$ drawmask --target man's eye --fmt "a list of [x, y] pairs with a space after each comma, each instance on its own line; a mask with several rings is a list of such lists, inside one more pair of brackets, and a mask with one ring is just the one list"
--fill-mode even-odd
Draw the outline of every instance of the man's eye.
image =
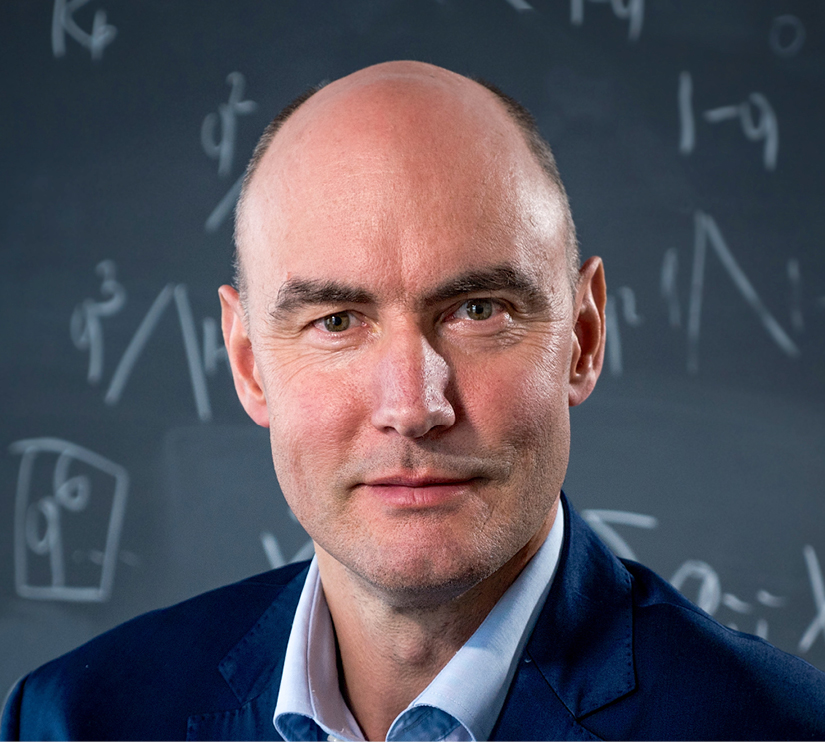
[[465, 317], [472, 320], [485, 320], [491, 317], [495, 310], [495, 303], [490, 299], [471, 299], [462, 304], [455, 314], [460, 317]]
[[322, 326], [325, 331], [332, 333], [339, 333], [349, 329], [351, 322], [351, 317], [349, 312], [340, 312], [326, 316], [315, 323]]

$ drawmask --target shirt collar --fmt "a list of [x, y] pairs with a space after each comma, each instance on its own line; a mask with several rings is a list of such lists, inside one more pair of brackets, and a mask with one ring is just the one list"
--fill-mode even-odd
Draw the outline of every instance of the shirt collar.
[[[488, 738], [502, 707], [518, 662], [552, 584], [563, 540], [564, 522], [563, 505], [560, 501], [554, 524], [546, 540], [475, 632], [430, 684], [393, 723], [387, 735], [387, 740], [482, 740]], [[273, 720], [278, 731], [286, 740], [323, 738], [327, 735], [340, 739], [363, 740], [362, 732], [340, 694], [334, 632], [315, 559], [313, 559], [299, 601], [285, 655], [284, 668]]]

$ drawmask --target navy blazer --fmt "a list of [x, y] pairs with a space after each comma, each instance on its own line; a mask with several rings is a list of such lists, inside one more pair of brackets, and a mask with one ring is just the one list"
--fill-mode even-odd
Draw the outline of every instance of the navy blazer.
[[[618, 561], [566, 501], [565, 537], [556, 578], [518, 667], [492, 738], [515, 740], [564, 739], [825, 739], [825, 673], [755, 637], [725, 628], [687, 600], [654, 573], [635, 563]], [[129, 621], [29, 674], [17, 684], [5, 707], [0, 735], [5, 739], [280, 739], [272, 721], [293, 616], [306, 574], [306, 563], [269, 572]]]

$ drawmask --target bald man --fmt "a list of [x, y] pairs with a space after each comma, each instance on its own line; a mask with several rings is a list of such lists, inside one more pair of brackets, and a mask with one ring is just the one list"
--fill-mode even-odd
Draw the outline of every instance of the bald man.
[[127, 623], [22, 679], [7, 704], [2, 731], [8, 738], [375, 739], [411, 740], [825, 737], [825, 674], [755, 638], [724, 628], [643, 567], [615, 559], [560, 494], [569, 455], [569, 407], [585, 401], [599, 377], [604, 351], [605, 279], [598, 257], [579, 264], [571, 212], [551, 154], [525, 110], [496, 90], [431, 65], [400, 61], [363, 69], [306, 96], [281, 114], [266, 130], [249, 166], [236, 216], [237, 287], [220, 287], [224, 337], [240, 402], [255, 423], [269, 428], [275, 471], [289, 505], [315, 543], [315, 559], [244, 581]]

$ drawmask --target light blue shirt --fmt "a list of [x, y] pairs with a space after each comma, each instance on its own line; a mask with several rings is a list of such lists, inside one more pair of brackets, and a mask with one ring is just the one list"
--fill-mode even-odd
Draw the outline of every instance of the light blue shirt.
[[[475, 632], [426, 688], [395, 720], [388, 731], [387, 740], [446, 740], [462, 742], [488, 739], [502, 708], [519, 659], [547, 596], [556, 570], [563, 538], [563, 507], [560, 502], [556, 519], [546, 540]], [[299, 601], [285, 655], [284, 668], [273, 720], [278, 732], [287, 740], [339, 740], [364, 741], [363, 733], [343, 699], [339, 688], [334, 631], [316, 562], [313, 558]]]

